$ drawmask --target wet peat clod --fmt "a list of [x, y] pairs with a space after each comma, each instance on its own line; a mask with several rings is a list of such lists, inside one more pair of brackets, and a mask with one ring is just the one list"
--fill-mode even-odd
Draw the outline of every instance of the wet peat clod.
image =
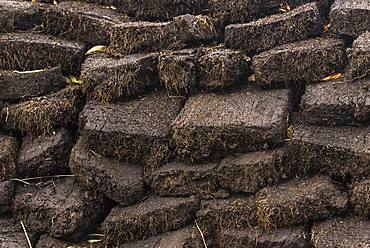
[[15, 71], [10, 71], [0, 70], [0, 100], [13, 101], [28, 99], [32, 97], [36, 97], [42, 95], [48, 94], [60, 90], [66, 86], [66, 83], [64, 78], [60, 67], [54, 67], [52, 68], [48, 68], [44, 70], [39, 70], [27, 72], [26, 73]]
[[295, 168], [296, 172], [301, 175], [312, 175], [320, 172], [334, 176], [344, 176], [349, 175], [355, 178], [359, 178], [366, 177], [370, 175], [369, 165], [370, 161], [370, 152], [369, 148], [370, 144], [370, 129], [367, 127], [325, 127], [300, 125], [296, 127], [292, 138], [289, 143], [290, 161]]
[[6, 135], [0, 133], [0, 181], [3, 180], [11, 179], [16, 177], [16, 167], [19, 145], [19, 144], [16, 138]]
[[307, 123], [318, 125], [327, 125], [329, 126], [354, 124], [366, 124], [370, 119], [370, 90], [370, 80], [353, 82], [347, 81], [340, 81], [308, 85], [301, 102], [301, 111], [303, 117]]
[[253, 193], [257, 192], [260, 188], [280, 182], [290, 176], [291, 173], [287, 163], [285, 163], [286, 155], [284, 149], [277, 149], [275, 150], [271, 150], [259, 152], [252, 152], [232, 157], [228, 157], [222, 161], [216, 171], [216, 175], [220, 187], [228, 189], [234, 192], [238, 192]]
[[140, 239], [146, 238], [183, 227], [195, 219], [196, 212], [199, 208], [200, 200], [194, 197], [186, 198], [164, 198], [155, 196], [151, 196], [143, 202], [127, 207], [118, 206], [113, 209], [102, 224], [102, 229], [104, 233], [107, 243], [112, 246], [117, 245], [122, 245], [123, 243]]
[[325, 177], [316, 177], [306, 180], [294, 180], [277, 186], [264, 188], [256, 194], [256, 200], [257, 216], [258, 222], [264, 229], [268, 230], [274, 228], [308, 223], [309, 221], [327, 218], [340, 213], [346, 210], [349, 199], [347, 193], [338, 186]]
[[69, 86], [62, 90], [45, 96], [39, 97], [3, 108], [0, 113], [0, 121], [6, 129], [16, 130], [36, 135], [50, 134], [56, 129], [60, 127], [66, 127], [70, 124], [72, 124], [77, 120], [77, 116], [82, 104], [82, 92], [79, 86]]
[[353, 206], [355, 214], [363, 218], [366, 218], [370, 216], [370, 180], [368, 179], [366, 180], [353, 182], [351, 186], [352, 190], [351, 195], [351, 205]]
[[111, 9], [106, 8], [97, 4], [79, 2], [69, 1], [63, 1], [55, 5], [53, 5], [48, 8], [43, 15], [43, 32], [57, 36], [61, 36], [69, 40], [76, 40], [88, 43], [94, 45], [105, 45], [109, 44], [110, 32], [113, 26], [130, 20], [131, 19]]
[[356, 38], [366, 31], [370, 31], [370, 2], [367, 0], [353, 0], [349, 1], [345, 0], [335, 0], [335, 1], [331, 8], [330, 15], [331, 28], [335, 34], [348, 36]]
[[104, 102], [112, 102], [133, 97], [147, 90], [153, 89], [159, 85], [158, 72], [157, 68], [158, 62], [158, 54], [138, 54], [128, 55], [121, 58], [115, 58], [111, 57], [106, 54], [98, 54], [87, 57], [87, 58], [81, 67], [81, 80], [84, 82], [83, 87], [88, 99], [98, 100]]
[[18, 219], [22, 220], [29, 230], [40, 234], [47, 233], [54, 237], [64, 239], [71, 241], [81, 238], [82, 234], [87, 232], [91, 226], [97, 222], [105, 210], [103, 201], [103, 197], [92, 192], [85, 191], [76, 183], [75, 178], [62, 178], [37, 184], [25, 185], [17, 188], [13, 206], [15, 215]]
[[319, 223], [315, 223], [312, 228], [312, 242], [315, 247], [334, 247], [338, 248], [359, 247], [365, 247], [369, 244], [370, 240], [370, 222], [366, 220], [353, 219], [347, 218], [338, 218]]
[[[0, 215], [5, 214], [8, 212], [10, 212], [12, 210], [12, 206], [15, 190], [15, 182], [13, 181], [0, 181]], [[0, 240], [1, 242], [1, 237]], [[1, 226], [0, 228], [1, 230]]]
[[235, 93], [226, 95], [208, 94], [202, 94], [195, 96], [189, 98], [180, 114], [173, 123], [172, 132], [172, 137], [176, 146], [176, 153], [179, 158], [188, 161], [214, 160], [222, 158], [234, 152], [245, 152], [274, 147], [281, 145], [285, 139], [289, 109], [289, 90], [262, 91], [264, 92], [242, 90]]
[[[20, 222], [9, 218], [4, 217], [0, 218], [0, 247], [3, 248], [22, 248], [29, 247], [29, 245], [26, 238]], [[33, 242], [35, 241], [36, 237], [33, 233], [29, 232], [28, 233], [29, 237], [32, 243]]]
[[85, 45], [81, 43], [60, 39], [52, 36], [29, 32], [21, 32], [19, 33], [10, 33], [0, 34], [0, 69], [5, 70], [15, 70], [26, 71], [43, 69], [50, 67], [61, 66], [63, 72], [67, 74], [78, 74], [85, 50]]
[[347, 61], [344, 42], [342, 40], [334, 39], [315, 38], [282, 45], [274, 48], [268, 51], [259, 54], [253, 57], [252, 62], [252, 67], [257, 83], [263, 86], [272, 86], [277, 83], [288, 82], [292, 81], [299, 82], [303, 80], [311, 82], [318, 81], [343, 69]]
[[59, 175], [68, 174], [69, 170], [68, 163], [68, 158], [73, 145], [73, 136], [65, 129], [60, 129], [51, 134], [45, 136], [35, 137], [28, 135], [23, 139], [18, 158], [17, 165], [17, 176], [20, 178], [24, 178], [42, 176]]
[[346, 73], [347, 77], [353, 80], [359, 79], [367, 77], [370, 77], [370, 32], [366, 32], [354, 41], [352, 48], [347, 49], [347, 53], [349, 60], [348, 70]]
[[302, 40], [319, 35], [321, 32], [322, 26], [322, 22], [319, 10], [316, 3], [312, 3], [306, 4], [294, 9], [288, 13], [274, 15], [263, 18], [256, 21], [244, 24], [234, 24], [230, 25], [225, 28], [225, 46], [230, 48], [246, 50], [247, 54], [259, 53], [280, 45], [300, 40]]
[[79, 140], [73, 149], [70, 157], [69, 164], [72, 174], [77, 175], [80, 183], [90, 189], [95, 189], [107, 196], [109, 198], [124, 206], [127, 206], [135, 203], [139, 201], [143, 198], [145, 191], [144, 187], [143, 172], [142, 166], [131, 164], [118, 162], [104, 157], [92, 151], [83, 143], [82, 139]]

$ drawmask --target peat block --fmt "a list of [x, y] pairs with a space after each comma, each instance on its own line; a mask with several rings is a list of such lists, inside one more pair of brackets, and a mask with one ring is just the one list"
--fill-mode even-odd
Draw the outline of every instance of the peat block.
[[97, 45], [105, 45], [109, 43], [109, 36], [111, 29], [113, 26], [129, 20], [130, 19], [111, 9], [109, 9], [97, 4], [79, 2], [69, 1], [63, 1], [55, 5], [53, 5], [45, 11], [43, 23], [44, 29], [43, 31], [50, 34], [63, 37], [70, 40], [76, 40]]
[[301, 109], [302, 115], [307, 123], [321, 125], [334, 125], [361, 124], [367, 123], [370, 119], [370, 80], [365, 81], [347, 82], [342, 81], [323, 83], [312, 85], [308, 85], [305, 94], [302, 98], [301, 105]]
[[23, 139], [17, 162], [17, 176], [21, 178], [67, 174], [69, 171], [68, 162], [68, 158], [73, 145], [73, 136], [65, 129], [59, 129], [52, 134], [36, 137], [28, 135]]
[[193, 161], [198, 160], [215, 160], [230, 154], [230, 152], [246, 152], [281, 145], [285, 138], [287, 128], [286, 124], [289, 112], [289, 90], [259, 91], [251, 91], [243, 90], [235, 93], [226, 95], [208, 94], [201, 94], [189, 98], [184, 108], [174, 122], [173, 127], [173, 140], [177, 147], [177, 156], [182, 159]]
[[342, 40], [327, 38], [314, 38], [283, 45], [274, 48], [268, 51], [259, 54], [253, 57], [252, 62], [252, 69], [254, 72], [257, 83], [261, 85], [271, 85], [274, 83], [292, 81], [299, 81], [303, 80], [310, 81], [317, 81], [338, 71], [342, 70], [347, 61], [344, 42]]
[[225, 47], [245, 50], [248, 54], [259, 53], [280, 45], [316, 36], [321, 33], [322, 26], [322, 22], [319, 10], [316, 3], [312, 2], [301, 6], [283, 14], [278, 14], [266, 17], [250, 23], [242, 24], [233, 24], [226, 27], [225, 32]]
[[14, 137], [4, 135], [0, 133], [0, 180], [4, 180], [11, 179], [16, 177], [16, 167], [18, 152], [19, 145], [17, 139]]
[[354, 210], [355, 214], [361, 217], [366, 218], [370, 216], [370, 181], [368, 178], [367, 180], [355, 182], [352, 185], [351, 203], [354, 208]]
[[346, 218], [345, 219], [339, 218], [341, 219], [335, 219], [329, 220], [325, 222], [317, 223], [312, 227], [312, 242], [315, 248], [334, 247], [338, 248], [359, 247], [367, 247], [370, 242], [370, 221]]
[[217, 163], [205, 164], [189, 165], [178, 161], [174, 161], [160, 167], [159, 169], [154, 171], [150, 178], [150, 185], [156, 194], [163, 196], [185, 196], [196, 195], [200, 197], [213, 195], [211, 194], [217, 190], [217, 180], [215, 174], [215, 170], [218, 165]]
[[257, 225], [256, 224], [255, 205], [254, 197], [250, 196], [246, 197], [234, 197], [226, 199], [217, 199], [202, 201], [200, 210], [197, 213], [197, 221], [204, 235], [206, 242], [209, 247], [212, 247], [218, 243], [218, 237], [223, 230], [232, 229], [241, 229]]
[[171, 98], [167, 96], [165, 92], [156, 92], [142, 97], [138, 99], [114, 104], [101, 104], [93, 101], [86, 104], [84, 110], [80, 113], [81, 131], [85, 141], [89, 146], [93, 150], [104, 156], [109, 156], [128, 161], [134, 161], [139, 162], [144, 160], [148, 162], [155, 162], [168, 159], [169, 153], [169, 140], [171, 124], [176, 117], [182, 106], [183, 102], [182, 98]]
[[[29, 247], [28, 243], [20, 222], [12, 219], [4, 218], [0, 218], [0, 248], [22, 248]], [[28, 232], [29, 238], [33, 241], [35, 237], [32, 233]]]
[[256, 202], [258, 223], [267, 230], [278, 227], [287, 226], [305, 223], [309, 221], [326, 218], [339, 213], [345, 210], [349, 201], [347, 193], [338, 186], [334, 184], [327, 177], [316, 177], [306, 180], [294, 180], [277, 186], [264, 188], [256, 194]]
[[125, 248], [171, 248], [203, 248], [204, 246], [199, 232], [197, 228], [193, 226], [188, 226], [190, 227], [183, 228], [176, 231], [165, 233], [165, 234], [149, 238], [146, 240], [129, 243], [125, 245]]
[[274, 230], [270, 232], [266, 232], [260, 228], [249, 228], [240, 230], [236, 230], [232, 229], [223, 231], [220, 236], [220, 247], [224, 247], [243, 248], [247, 247], [266, 248], [274, 248], [278, 247], [289, 248], [308, 248], [312, 247], [309, 244], [310, 238], [309, 234], [305, 228], [301, 226], [296, 227], [290, 227]]
[[43, 95], [54, 92], [60, 90], [65, 87], [66, 83], [64, 78], [60, 67], [56, 67], [43, 70], [29, 71], [31, 72], [24, 73], [16, 71], [0, 71], [0, 100], [10, 100], [12, 101], [22, 99], [27, 99], [31, 97], [35, 97]]
[[370, 165], [370, 128], [366, 127], [324, 127], [300, 125], [295, 128], [293, 137], [290, 141], [290, 145], [289, 149], [290, 153], [289, 157], [298, 174], [308, 175], [315, 174], [319, 172], [328, 174], [334, 176], [344, 176], [348, 174], [356, 178], [370, 176], [369, 163]]
[[354, 41], [352, 48], [347, 49], [347, 53], [349, 60], [349, 64], [348, 68], [347, 75], [350, 79], [356, 79], [366, 77], [370, 77], [370, 32], [366, 32]]
[[87, 232], [89, 228], [99, 220], [100, 216], [104, 210], [103, 201], [103, 197], [91, 192], [85, 191], [76, 183], [74, 178], [61, 178], [46, 182], [18, 187], [13, 206], [15, 215], [22, 220], [29, 230], [39, 233], [50, 233], [51, 237], [62, 238], [70, 241], [80, 238], [82, 234]]
[[139, 201], [143, 198], [144, 192], [143, 170], [141, 166], [118, 162], [104, 157], [92, 151], [84, 145], [81, 138], [74, 147], [70, 157], [69, 165], [73, 174], [79, 176], [78, 180], [82, 182], [82, 184], [91, 189], [96, 189], [98, 190], [109, 198], [125, 206], [130, 205]]
[[84, 83], [83, 86], [89, 99], [93, 99], [105, 102], [111, 102], [119, 99], [132, 97], [149, 89], [151, 89], [159, 85], [158, 72], [157, 73], [158, 55], [156, 54], [136, 54], [124, 56], [123, 58], [116, 58], [110, 57], [105, 54], [96, 54], [88, 57], [82, 65], [81, 70], [81, 79]]
[[61, 66], [63, 72], [69, 74], [78, 74], [80, 66], [85, 50], [85, 46], [81, 43], [60, 39], [52, 36], [29, 32], [23, 32], [21, 33], [10, 33], [0, 34], [0, 69], [7, 70], [21, 70], [26, 71], [42, 69], [49, 67]]
[[59, 240], [47, 235], [42, 235], [38, 241], [36, 247], [34, 248], [106, 248], [108, 247], [103, 246], [101, 242], [93, 243], [89, 243], [88, 241], [76, 244], [76, 243], [67, 242], [65, 241]]
[[10, 32], [16, 30], [25, 30], [30, 29], [39, 24], [41, 24], [42, 15], [43, 9], [44, 11], [44, 6], [40, 4], [35, 4], [27, 1], [9, 0], [0, 0], [0, 32]]
[[120, 11], [127, 12], [129, 15], [141, 20], [153, 21], [160, 20], [164, 21], [169, 20], [177, 16], [187, 14], [200, 14], [207, 6], [207, 0], [154, 0], [149, 2], [145, 0], [128, 0], [121, 4], [117, 4]]
[[62, 90], [45, 96], [39, 97], [3, 108], [0, 113], [0, 122], [2, 122], [3, 126], [10, 129], [21, 130], [19, 131], [35, 134], [51, 134], [55, 128], [62, 126], [66, 126], [75, 120], [81, 107], [81, 102], [82, 90], [77, 86], [69, 86]]
[[349, 1], [345, 0], [335, 0], [334, 4], [332, 5], [330, 13], [331, 29], [334, 33], [353, 37], [357, 37], [363, 33], [370, 30], [370, 2], [367, 0], [353, 0]]
[[164, 22], [160, 23], [154, 22], [129, 22], [114, 26], [111, 33], [111, 42], [109, 50], [113, 53], [130, 54], [140, 52], [153, 52], [168, 49], [180, 49], [200, 45], [204, 43], [208, 43], [215, 38], [216, 34], [214, 26], [210, 18], [206, 16], [200, 15], [195, 16], [191, 15], [182, 15], [175, 18], [170, 22]]
[[240, 192], [253, 193], [257, 192], [260, 188], [277, 183], [288, 177], [291, 174], [285, 162], [286, 156], [283, 149], [277, 149], [275, 150], [271, 150], [259, 152], [253, 152], [240, 155], [233, 157], [229, 157], [221, 161], [220, 165], [216, 171], [217, 178], [219, 182], [220, 187], [228, 189], [234, 192]]
[[[15, 187], [15, 183], [12, 181], [0, 181], [0, 214], [3, 214], [11, 210], [11, 206], [13, 201]], [[1, 226], [0, 228], [1, 230]]]
[[138, 204], [127, 207], [118, 206], [113, 209], [102, 224], [102, 228], [107, 242], [111, 245], [119, 245], [123, 243], [156, 235], [172, 230], [178, 229], [186, 225], [194, 219], [200, 203], [199, 199], [193, 197], [187, 198], [163, 198], [155, 196], [150, 196], [148, 199]]

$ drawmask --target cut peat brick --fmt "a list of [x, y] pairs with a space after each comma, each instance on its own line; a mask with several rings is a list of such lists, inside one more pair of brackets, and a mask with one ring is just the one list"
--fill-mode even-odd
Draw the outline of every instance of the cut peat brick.
[[109, 156], [124, 160], [137, 162], [145, 160], [147, 162], [154, 162], [168, 159], [169, 153], [169, 148], [170, 130], [171, 124], [176, 117], [182, 106], [183, 100], [179, 98], [171, 98], [167, 96], [165, 92], [156, 92], [142, 97], [138, 99], [115, 104], [102, 104], [95, 102], [88, 102], [80, 115], [80, 120], [82, 127], [81, 131], [84, 139], [90, 148], [104, 156]]
[[193, 226], [183, 228], [176, 231], [166, 233], [158, 236], [152, 237], [146, 240], [129, 243], [125, 245], [125, 248], [163, 248], [167, 247], [180, 248], [200, 248], [204, 247], [201, 237], [197, 228]]
[[275, 83], [279, 83], [293, 81], [304, 81], [314, 82], [319, 80], [334, 73], [342, 70], [347, 61], [344, 42], [342, 40], [334, 39], [314, 38], [283, 45], [274, 48], [268, 51], [259, 54], [253, 57], [252, 62], [252, 69], [254, 72], [257, 83], [264, 86], [270, 86]]
[[347, 77], [353, 80], [365, 77], [370, 77], [370, 32], [365, 32], [367, 33], [362, 34], [359, 38], [355, 40], [351, 48], [347, 49], [347, 53], [349, 60], [348, 70], [347, 73]]
[[353, 37], [357, 37], [363, 33], [370, 30], [370, 2], [367, 0], [353, 0], [349, 1], [345, 0], [335, 0], [334, 4], [332, 5], [330, 13], [331, 29], [334, 33]]
[[167, 49], [179, 49], [191, 47], [211, 42], [216, 36], [215, 29], [211, 19], [209, 17], [201, 15], [196, 16], [190, 15], [183, 15], [175, 18], [170, 22], [156, 23], [158, 22], [129, 22], [117, 25], [112, 29], [111, 36], [111, 43], [109, 49], [112, 53], [130, 54], [140, 52], [154, 52]]
[[112, 246], [139, 239], [146, 238], [183, 227], [194, 219], [200, 203], [199, 199], [193, 197], [187, 198], [162, 198], [154, 196], [150, 196], [148, 199], [138, 204], [127, 207], [123, 207], [119, 206], [112, 209], [110, 213], [102, 224], [102, 229], [104, 233], [107, 243]]
[[141, 166], [124, 163], [120, 163], [102, 156], [93, 152], [83, 144], [81, 138], [74, 147], [70, 157], [69, 165], [73, 174], [78, 176], [79, 181], [89, 189], [97, 189], [109, 198], [125, 206], [133, 204], [139, 201], [143, 198], [145, 192], [143, 176], [143, 169]]
[[[29, 247], [25, 234], [19, 221], [16, 221], [12, 219], [4, 218], [0, 218], [0, 248], [22, 248]], [[32, 233], [28, 232], [29, 237], [32, 243], [33, 240], [34, 242], [35, 237]]]
[[177, 156], [181, 159], [193, 161], [202, 160], [215, 160], [223, 157], [233, 152], [243, 152], [252, 151], [264, 148], [277, 146], [282, 144], [285, 138], [286, 130], [286, 123], [288, 119], [289, 111], [289, 90], [261, 91], [251, 91], [243, 90], [235, 93], [226, 95], [208, 94], [202, 94], [189, 98], [184, 108], [174, 122], [173, 127], [173, 138], [174, 142], [177, 147]]
[[356, 219], [344, 218], [346, 219], [339, 218], [341, 219], [335, 219], [329, 220], [325, 222], [319, 223], [315, 223], [312, 229], [312, 243], [315, 248], [333, 247], [337, 248], [360, 247], [367, 247], [370, 242], [370, 221]]
[[[0, 214], [3, 214], [8, 212], [11, 211], [12, 207], [13, 199], [15, 191], [15, 182], [11, 181], [0, 181]], [[1, 230], [1, 226], [0, 228]], [[0, 239], [1, 241], [1, 237]]]
[[80, 66], [85, 50], [85, 46], [81, 43], [63, 40], [52, 36], [29, 32], [20, 33], [10, 33], [0, 34], [0, 69], [7, 70], [21, 70], [26, 71], [42, 69], [49, 67], [61, 66], [63, 73], [78, 74]]
[[46, 33], [58, 36], [62, 36], [69, 40], [76, 40], [97, 45], [105, 45], [109, 43], [109, 36], [112, 26], [131, 20], [130, 19], [121, 14], [97, 4], [79, 2], [69, 1], [63, 1], [55, 5], [53, 5], [46, 10], [44, 14], [43, 26]]
[[261, 188], [266, 186], [275, 184], [290, 176], [290, 172], [288, 167], [285, 162], [286, 156], [283, 149], [272, 150], [259, 152], [253, 152], [233, 157], [229, 157], [221, 161], [220, 166], [216, 169], [216, 174], [220, 187], [228, 189], [234, 192], [238, 192], [255, 193]]
[[259, 53], [270, 49], [276, 46], [316, 36], [321, 33], [322, 26], [322, 22], [319, 10], [316, 3], [313, 2], [294, 9], [286, 13], [269, 16], [250, 23], [242, 24], [233, 24], [226, 27], [225, 32], [225, 47], [245, 50], [248, 54]]
[[354, 182], [352, 185], [351, 200], [351, 205], [353, 206], [355, 214], [363, 218], [366, 218], [370, 216], [370, 181], [368, 178], [367, 180]]
[[68, 87], [60, 91], [44, 96], [30, 99], [31, 100], [12, 105], [4, 108], [0, 111], [0, 122], [2, 122], [3, 126], [9, 129], [13, 129], [37, 135], [38, 134], [51, 134], [57, 127], [66, 126], [74, 122], [81, 107], [82, 99], [81, 100], [82, 92], [78, 86], [68, 86]]
[[367, 123], [370, 119], [370, 80], [365, 81], [347, 82], [340, 81], [308, 85], [305, 94], [302, 98], [301, 105], [301, 109], [302, 115], [307, 123], [321, 125], [327, 125], [332, 126], [337, 125], [360, 124]]
[[220, 242], [220, 247], [225, 247], [242, 248], [246, 247], [269, 248], [283, 247], [284, 248], [307, 248], [311, 247], [309, 241], [310, 243], [310, 235], [304, 227], [299, 226], [297, 227], [283, 228], [271, 231], [272, 232], [266, 232], [259, 228], [251, 228], [239, 230], [229, 229], [231, 230], [225, 230], [221, 233]]
[[0, 181], [3, 180], [11, 179], [16, 177], [16, 167], [19, 145], [19, 144], [16, 138], [6, 135], [4, 135], [0, 133]]
[[334, 184], [327, 177], [316, 177], [306, 180], [294, 180], [277, 186], [264, 188], [256, 194], [256, 202], [258, 223], [267, 230], [273, 228], [301, 224], [314, 220], [326, 218], [340, 213], [346, 210], [348, 201], [348, 194], [338, 186]]
[[120, 99], [132, 97], [147, 90], [155, 88], [159, 85], [159, 81], [157, 69], [158, 61], [158, 54], [137, 54], [124, 56], [123, 58], [114, 58], [110, 57], [105, 54], [99, 54], [90, 56], [89, 56], [82, 65], [81, 72], [81, 79], [84, 83], [83, 86], [89, 99], [94, 99], [105, 102], [111, 102]]
[[156, 194], [163, 196], [185, 196], [196, 195], [200, 197], [211, 196], [217, 189], [217, 181], [215, 175], [215, 170], [218, 165], [217, 163], [211, 164], [205, 164], [189, 165], [178, 161], [174, 161], [160, 167], [158, 170], [154, 171], [150, 178], [150, 185]]
[[257, 225], [256, 224], [255, 199], [251, 196], [246, 197], [233, 197], [228, 199], [216, 200], [210, 200], [202, 201], [201, 207], [197, 214], [197, 222], [204, 235], [207, 246], [212, 247], [216, 246], [219, 241], [218, 237], [222, 231], [229, 229], [241, 229]]
[[333, 176], [344, 176], [349, 175], [356, 178], [366, 177], [370, 175], [369, 162], [370, 164], [370, 128], [366, 127], [324, 127], [300, 125], [296, 127], [292, 138], [289, 143], [290, 161], [296, 168], [297, 174], [310, 175], [321, 172]]
[[0, 71], [0, 100], [12, 100], [27, 99], [31, 97], [35, 97], [46, 94], [54, 92], [60, 90], [66, 86], [66, 83], [64, 78], [60, 67], [56, 67], [43, 70], [29, 71], [31, 72], [24, 73], [16, 71]]
[[51, 237], [62, 238], [70, 241], [80, 238], [83, 233], [88, 232], [89, 228], [98, 221], [105, 210], [104, 208], [103, 197], [91, 192], [85, 191], [76, 183], [74, 178], [61, 178], [46, 182], [18, 187], [13, 206], [15, 215], [18, 219], [22, 220], [29, 230], [38, 233], [50, 233]]
[[28, 135], [23, 139], [17, 162], [17, 176], [21, 178], [67, 174], [69, 171], [68, 162], [68, 158], [73, 145], [73, 136], [65, 129], [60, 129], [52, 134], [44, 136], [35, 137]]

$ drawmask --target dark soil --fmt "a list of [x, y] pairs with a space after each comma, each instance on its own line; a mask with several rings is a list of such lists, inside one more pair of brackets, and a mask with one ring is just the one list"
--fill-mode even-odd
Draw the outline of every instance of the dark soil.
[[185, 196], [196, 195], [202, 198], [211, 196], [217, 189], [217, 179], [215, 175], [215, 170], [218, 165], [217, 163], [209, 164], [205, 164], [189, 165], [178, 161], [174, 161], [160, 167], [158, 170], [154, 171], [150, 178], [150, 185], [156, 194], [163, 196]]
[[0, 69], [7, 70], [21, 70], [25, 71], [43, 69], [50, 67], [61, 66], [63, 72], [67, 74], [78, 74], [79, 70], [85, 51], [85, 46], [81, 43], [64, 40], [50, 36], [37, 33], [25, 32], [20, 33], [10, 33], [0, 34]]
[[310, 82], [315, 82], [335, 73], [342, 70], [347, 60], [343, 40], [318, 38], [315, 38], [283, 45], [257, 55], [252, 59], [252, 68], [254, 72], [257, 83], [264, 86], [270, 86], [276, 83], [294, 81], [299, 82], [303, 80], [306, 80]]
[[287, 13], [274, 15], [249, 23], [243, 24], [235, 24], [227, 26], [225, 30], [225, 46], [231, 48], [245, 50], [248, 54], [259, 53], [280, 45], [316, 36], [321, 33], [322, 26], [322, 22], [319, 10], [316, 3], [313, 2], [299, 7]]
[[221, 161], [220, 165], [217, 169], [216, 174], [220, 186], [224, 188], [229, 189], [234, 192], [239, 192], [254, 193], [263, 187], [275, 184], [280, 182], [291, 174], [290, 169], [285, 161], [286, 157], [284, 149], [273, 150], [248, 153], [233, 157], [229, 157]]
[[88, 242], [77, 243], [79, 244], [64, 241], [56, 239], [46, 235], [42, 235], [44, 236], [41, 236], [35, 248], [109, 248], [105, 246], [100, 242], [94, 243], [93, 244]]
[[334, 184], [326, 177], [316, 177], [306, 180], [294, 180], [277, 186], [264, 188], [256, 194], [257, 216], [259, 224], [267, 230], [274, 228], [294, 225], [306, 223], [313, 220], [323, 219], [340, 213], [346, 210], [348, 201], [348, 194], [338, 186]]
[[68, 87], [55, 93], [39, 97], [3, 108], [0, 113], [0, 122], [9, 129], [16, 130], [36, 135], [41, 134], [52, 134], [53, 131], [59, 127], [65, 127], [77, 120], [77, 114], [80, 110], [82, 102], [82, 93], [80, 87], [76, 86], [68, 86]]
[[302, 115], [307, 123], [319, 125], [327, 125], [332, 126], [337, 125], [366, 124], [370, 119], [370, 106], [369, 102], [370, 94], [369, 87], [370, 89], [370, 80], [358, 82], [345, 82], [341, 81], [308, 85], [305, 94], [302, 98], [301, 105], [301, 109]]
[[197, 221], [204, 236], [208, 247], [213, 247], [217, 245], [219, 241], [218, 237], [223, 230], [234, 229], [241, 229], [257, 225], [256, 224], [255, 205], [254, 197], [234, 197], [227, 199], [202, 201], [201, 207], [197, 214]]
[[19, 147], [19, 144], [16, 138], [6, 135], [0, 133], [0, 181], [14, 178], [16, 175], [16, 166]]
[[[11, 209], [13, 201], [15, 186], [15, 182], [11, 181], [0, 181], [0, 214], [3, 214], [9, 212]], [[0, 228], [1, 230], [1, 226]]]
[[333, 32], [342, 35], [357, 37], [363, 33], [370, 30], [370, 2], [366, 0], [354, 0], [350, 1], [344, 0], [335, 0], [335, 1], [331, 8], [330, 14], [331, 28]]
[[298, 226], [299, 227], [284, 228], [278, 229], [271, 232], [266, 232], [259, 228], [254, 229], [250, 228], [241, 230], [236, 230], [232, 229], [223, 231], [221, 237], [220, 247], [225, 247], [242, 248], [246, 247], [265, 248], [311, 248], [310, 243], [310, 239], [309, 234], [304, 227]]
[[60, 66], [44, 70], [25, 73], [14, 71], [0, 71], [0, 100], [15, 101], [19, 100], [23, 100], [55, 92], [61, 89], [66, 86], [65, 78], [64, 80]]
[[[24, 233], [20, 222], [12, 219], [4, 218], [0, 218], [0, 248], [22, 248], [29, 247], [26, 237]], [[28, 232], [29, 237], [33, 242], [35, 238], [33, 234]]]
[[194, 219], [196, 212], [199, 208], [199, 199], [193, 197], [189, 198], [162, 198], [155, 196], [151, 196], [146, 200], [138, 204], [127, 207], [122, 207], [120, 206], [113, 208], [111, 212], [105, 220], [102, 225], [106, 240], [112, 246], [119, 246], [126, 242], [138, 239], [146, 238], [160, 234], [169, 231], [178, 229], [184, 226]]
[[347, 218], [343, 219], [335, 219], [329, 220], [325, 222], [315, 224], [312, 229], [312, 242], [315, 247], [334, 247], [338, 248], [359, 247], [365, 247], [369, 245], [370, 241], [370, 222], [365, 220], [351, 219]]
[[141, 166], [118, 162], [104, 157], [88, 149], [81, 139], [80, 139], [73, 149], [70, 158], [69, 165], [73, 174], [78, 175], [78, 179], [82, 185], [84, 185], [91, 189], [96, 189], [111, 199], [125, 206], [133, 204], [139, 201], [143, 198], [145, 191], [144, 192], [143, 170]]
[[147, 90], [153, 89], [159, 85], [157, 66], [158, 62], [158, 54], [140, 54], [128, 55], [120, 59], [107, 56], [106, 54], [90, 55], [81, 66], [81, 79], [84, 83], [83, 86], [89, 99], [94, 99], [105, 102], [110, 102], [129, 98], [137, 95]]
[[286, 133], [289, 108], [289, 93], [287, 90], [265, 91], [260, 92], [243, 90], [235, 93], [226, 95], [206, 94], [201, 94], [190, 98], [186, 103], [184, 108], [176, 119], [173, 125], [172, 136], [177, 148], [177, 156], [187, 161], [214, 160], [224, 157], [233, 152], [246, 152], [281, 145], [285, 138]]
[[82, 136], [86, 143], [95, 151], [105, 156], [110, 156], [128, 161], [146, 162], [151, 166], [156, 166], [158, 162], [167, 160], [170, 154], [169, 145], [170, 126], [173, 121], [182, 107], [183, 101], [181, 98], [170, 98], [163, 92], [156, 92], [142, 97], [138, 99], [115, 104], [100, 104], [96, 102], [88, 102], [80, 116], [80, 123], [82, 127]]
[[73, 145], [73, 136], [65, 129], [61, 129], [49, 135], [36, 137], [29, 135], [23, 138], [22, 145], [19, 153], [17, 165], [17, 176], [20, 178], [55, 175], [68, 174], [69, 171], [68, 162], [69, 155]]
[[70, 40], [76, 40], [97, 45], [104, 45], [109, 44], [109, 36], [111, 29], [113, 26], [130, 20], [131, 19], [115, 11], [96, 4], [70, 1], [63, 1], [56, 5], [52, 5], [44, 14], [43, 27], [43, 31], [49, 34], [60, 36]]
[[22, 186], [17, 189], [17, 193], [14, 200], [14, 212], [17, 217], [22, 220], [29, 230], [39, 233], [50, 233], [53, 237], [65, 239], [71, 241], [80, 238], [82, 234], [88, 232], [89, 229], [105, 211], [102, 197], [91, 192], [85, 191], [76, 183], [74, 178], [60, 179], [56, 179], [46, 182], [33, 185], [28, 185]]
[[310, 175], [315, 174], [320, 172], [335, 176], [343, 176], [350, 175], [356, 178], [366, 177], [370, 174], [369, 167], [370, 155], [369, 150], [370, 142], [369, 138], [370, 128], [340, 127], [323, 127], [305, 126], [303, 125], [295, 127], [294, 135], [290, 142], [290, 161], [295, 168], [298, 174]]
[[355, 40], [351, 48], [347, 49], [347, 54], [349, 59], [349, 63], [347, 73], [347, 77], [353, 80], [366, 77], [370, 77], [370, 32], [365, 32], [367, 33], [362, 34], [359, 38]]
[[351, 200], [351, 204], [354, 208], [354, 213], [359, 216], [363, 218], [366, 218], [370, 216], [370, 180], [368, 179], [363, 181], [354, 182], [351, 187], [352, 189]]

